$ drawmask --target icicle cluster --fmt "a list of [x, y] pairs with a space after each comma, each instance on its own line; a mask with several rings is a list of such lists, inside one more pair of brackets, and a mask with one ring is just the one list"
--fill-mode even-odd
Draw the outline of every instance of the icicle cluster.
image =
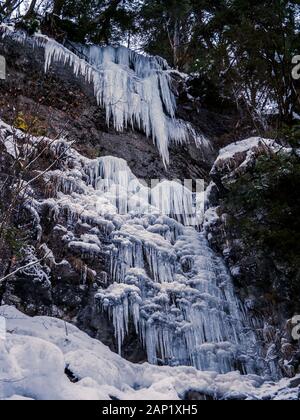
[[[118, 345], [118, 351], [120, 355], [121, 353], [123, 341], [128, 332], [129, 322], [129, 315], [131, 315], [135, 326], [136, 332], [138, 332], [139, 312], [139, 306], [141, 301], [139, 288], [133, 285], [118, 284], [114, 283], [104, 293], [98, 292], [98, 299], [102, 299], [103, 308], [107, 309], [112, 314]], [[112, 305], [110, 304], [112, 300], [118, 304]]]
[[194, 192], [192, 182], [170, 181], [165, 181], [154, 180], [148, 184], [145, 180], [138, 180], [133, 174], [125, 160], [108, 156], [100, 158], [90, 162], [86, 168], [86, 172], [89, 178], [91, 186], [97, 190], [102, 192], [102, 196], [109, 200], [112, 205], [117, 208], [118, 214], [124, 215], [128, 214], [141, 216], [146, 214], [161, 215], [166, 215], [186, 225], [197, 226], [202, 223], [204, 207], [204, 185], [201, 184], [197, 185], [197, 191]]
[[162, 58], [143, 56], [123, 47], [114, 48], [112, 47], [86, 46], [77, 45], [72, 48], [74, 52], [53, 40], [38, 33], [30, 39], [24, 33], [13, 30], [7, 27], [1, 27], [1, 32], [19, 42], [29, 42], [36, 46], [43, 47], [45, 51], [45, 72], [49, 71], [52, 64], [56, 62], [71, 66], [75, 75], [84, 77], [87, 82], [93, 84], [95, 96], [99, 105], [105, 108], [107, 124], [113, 123], [114, 128], [118, 131], [122, 131], [129, 126], [143, 131], [147, 136], [152, 138], [157, 147], [165, 165], [169, 164], [169, 147], [171, 141], [181, 145], [193, 139], [198, 147], [208, 147], [209, 143], [205, 137], [198, 134], [190, 124], [175, 118], [176, 108], [176, 100], [171, 88], [171, 78], [169, 68], [166, 62]]
[[[247, 334], [244, 325], [244, 321], [234, 294], [230, 278], [221, 260], [215, 257], [209, 248], [203, 236], [191, 228], [183, 228], [183, 234], [177, 238], [174, 246], [157, 233], [148, 233], [152, 229], [128, 225], [122, 227], [121, 231], [115, 234], [114, 239], [116, 250], [113, 256], [113, 276], [115, 283], [107, 290], [101, 290], [96, 296], [104, 310], [108, 310], [113, 319], [116, 337], [120, 348], [127, 333], [130, 315], [142, 342], [147, 351], [149, 363], [159, 362], [174, 365], [183, 364], [192, 365], [201, 370], [211, 370], [224, 373], [234, 369], [237, 360], [244, 351], [250, 351], [251, 344], [255, 345], [254, 335]], [[240, 360], [245, 372], [252, 372], [254, 361], [249, 357]], [[119, 290], [130, 291], [130, 299], [127, 292], [120, 295]], [[135, 295], [131, 294], [130, 287], [134, 287]], [[246, 343], [250, 347], [246, 350]]]
[[181, 122], [175, 120], [176, 101], [170, 87], [171, 82], [169, 73], [161, 66], [161, 61], [154, 58], [147, 58], [122, 47], [117, 48], [93, 46], [83, 50], [88, 60], [81, 59], [75, 54], [53, 41], [48, 41], [45, 46], [45, 68], [47, 72], [52, 62], [62, 62], [71, 66], [75, 74], [84, 76], [88, 82], [93, 82], [95, 96], [99, 105], [106, 109], [106, 117], [108, 126], [112, 120], [115, 129], [122, 132], [129, 124], [132, 128], [136, 127], [144, 132], [148, 137], [152, 136], [153, 140], [156, 144], [165, 164], [169, 164], [169, 141], [173, 139], [178, 142], [186, 142], [188, 135], [188, 131]]

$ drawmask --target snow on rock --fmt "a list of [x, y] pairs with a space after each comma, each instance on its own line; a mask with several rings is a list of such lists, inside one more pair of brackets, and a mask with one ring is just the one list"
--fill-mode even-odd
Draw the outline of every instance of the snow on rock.
[[0, 121], [0, 141], [4, 146], [6, 150], [7, 153], [15, 159], [18, 157], [19, 153], [18, 146], [16, 141], [16, 137], [13, 135], [13, 131], [9, 125], [5, 124], [1, 119]]
[[106, 118], [108, 126], [112, 121], [114, 128], [118, 131], [122, 131], [129, 126], [143, 131], [147, 136], [152, 138], [158, 149], [165, 165], [169, 165], [169, 146], [171, 142], [183, 144], [193, 139], [198, 147], [210, 147], [208, 140], [202, 135], [197, 133], [191, 125], [175, 118], [176, 108], [176, 100], [171, 88], [171, 72], [166, 62], [159, 57], [143, 56], [123, 47], [114, 48], [109, 46], [101, 47], [93, 45], [84, 47], [77, 44], [74, 51], [78, 51], [77, 55], [54, 40], [40, 34], [30, 37], [21, 32], [15, 31], [10, 27], [2, 25], [0, 29], [4, 37], [8, 36], [18, 42], [31, 44], [34, 46], [43, 47], [45, 51], [45, 72], [49, 71], [52, 64], [57, 62], [70, 66], [76, 76], [83, 76], [87, 82], [92, 84], [94, 88], [94, 94], [99, 105], [106, 110]]
[[[0, 314], [6, 318], [8, 332], [6, 341], [0, 341], [0, 348], [1, 369], [0, 378], [0, 398], [7, 398], [17, 395], [39, 400], [52, 399], [109, 399], [110, 387], [117, 387], [123, 375], [127, 377], [128, 384], [133, 386], [134, 382], [133, 370], [130, 365], [114, 356], [101, 343], [91, 339], [76, 328], [66, 324], [62, 321], [45, 317], [30, 319], [11, 307], [1, 307]], [[74, 363], [74, 375], [78, 375], [78, 379], [85, 379], [85, 382], [72, 385], [64, 372], [66, 367], [73, 368]], [[92, 379], [91, 372], [97, 377], [97, 383]], [[89, 368], [90, 372], [86, 373]]]
[[101, 251], [100, 247], [96, 244], [92, 244], [88, 242], [75, 241], [71, 241], [68, 245], [69, 249], [76, 252], [77, 251], [79, 251], [82, 255], [87, 254], [91, 256], [92, 255], [96, 256], [96, 255], [101, 253]]
[[26, 267], [19, 271], [23, 275], [32, 278], [34, 283], [39, 283], [46, 288], [50, 288], [51, 286], [50, 270], [46, 267], [43, 267], [36, 255], [36, 250], [30, 246], [22, 249], [23, 257], [23, 266]]
[[263, 153], [269, 153], [272, 149], [275, 142], [270, 140], [254, 137], [239, 142], [233, 143], [224, 148], [220, 150], [218, 158], [217, 158], [211, 171], [211, 175], [220, 175], [222, 176], [231, 173], [242, 170], [243, 166], [245, 169], [249, 163], [251, 163], [252, 159]]
[[232, 158], [235, 154], [240, 153], [246, 152], [251, 149], [255, 148], [260, 147], [272, 148], [275, 144], [274, 140], [265, 139], [257, 137], [253, 137], [253, 138], [246, 139], [235, 143], [233, 143], [220, 150], [218, 160], [224, 160]]
[[289, 154], [293, 151], [291, 149], [283, 147], [274, 140], [261, 138], [262, 137], [254, 137], [231, 144], [220, 150], [219, 155], [211, 171], [211, 176], [227, 176], [234, 177], [236, 173], [240, 173], [248, 169], [250, 165], [254, 163], [256, 158], [262, 154], [283, 153]]
[[18, 155], [18, 148], [14, 141], [13, 142], [13, 138], [7, 138], [3, 143], [6, 149], [6, 152], [14, 158], [16, 159]]
[[[0, 310], [0, 316], [5, 317], [7, 325], [7, 340], [0, 340], [0, 400], [107, 400], [111, 399], [130, 400], [178, 400], [184, 398], [188, 392], [197, 392], [216, 399], [232, 398], [253, 400], [258, 399], [295, 400], [299, 397], [299, 376], [293, 380], [283, 380], [277, 384], [265, 382], [255, 375], [242, 376], [237, 372], [220, 375], [214, 372], [201, 372], [189, 367], [160, 367], [147, 364], [137, 365], [127, 362], [96, 340], [91, 338], [73, 326], [57, 319], [45, 317], [30, 318], [17, 311], [14, 307], [2, 306]], [[77, 381], [71, 382], [66, 373], [71, 374]]]

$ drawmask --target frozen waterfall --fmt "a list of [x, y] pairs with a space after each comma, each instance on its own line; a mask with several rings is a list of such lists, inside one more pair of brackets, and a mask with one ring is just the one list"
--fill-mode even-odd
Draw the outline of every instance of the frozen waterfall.
[[[122, 354], [124, 340], [133, 327], [147, 353], [149, 362], [156, 364], [190, 365], [202, 370], [224, 372], [239, 369], [243, 372], [255, 372], [257, 364], [253, 357], [259, 357], [255, 336], [244, 317], [242, 308], [235, 295], [231, 279], [223, 262], [209, 247], [205, 235], [193, 226], [188, 226], [189, 205], [196, 198], [189, 194], [175, 181], [164, 181], [157, 183], [153, 190], [136, 178], [124, 160], [113, 157], [104, 157], [93, 160], [86, 159], [70, 150], [66, 159], [71, 170], [62, 170], [56, 202], [60, 213], [67, 213], [70, 226], [79, 220], [90, 227], [90, 235], [84, 235], [77, 239], [71, 234], [66, 237], [72, 247], [76, 244], [76, 250], [81, 248], [84, 255], [90, 251], [92, 259], [98, 256], [91, 247], [91, 235], [98, 235], [101, 242], [104, 234], [110, 245], [106, 251], [110, 261], [110, 278], [107, 287], [99, 290], [95, 297], [100, 309], [109, 315], [113, 323], [118, 351]], [[140, 201], [144, 198], [150, 201], [134, 209], [135, 197], [142, 191]], [[178, 211], [182, 212], [180, 221], [170, 214], [180, 203], [184, 203]], [[47, 179], [58, 176], [57, 171], [45, 175]], [[159, 194], [163, 196], [162, 207], [158, 199]], [[73, 186], [70, 195], [70, 181]], [[92, 238], [99, 251], [96, 240]]]
[[[193, 194], [175, 181], [164, 181], [157, 183], [152, 190], [136, 178], [124, 160], [111, 157], [103, 157], [88, 163], [85, 169], [92, 187], [110, 201], [123, 216], [122, 222], [118, 229], [112, 232], [111, 267], [112, 284], [107, 288], [98, 292], [96, 298], [102, 310], [106, 311], [112, 319], [119, 351], [121, 355], [123, 342], [129, 331], [129, 326], [132, 322], [151, 363], [178, 364], [192, 365], [201, 370], [210, 370], [224, 373], [239, 368], [245, 372], [255, 371], [252, 355], [255, 350], [255, 336], [246, 324], [239, 302], [235, 296], [230, 276], [221, 258], [217, 257], [209, 247], [204, 235], [192, 226], [188, 226], [190, 210], [193, 204]], [[133, 209], [136, 202], [131, 200], [141, 192], [142, 200], [150, 199], [150, 205]], [[117, 191], [121, 191], [121, 195], [115, 196]], [[176, 220], [176, 215], [181, 215], [180, 219]]]
[[[190, 187], [177, 181], [159, 180], [153, 185], [136, 178], [125, 160], [107, 156], [92, 160], [83, 157], [62, 140], [54, 142], [49, 140], [54, 154], [60, 155], [61, 149], [66, 151], [64, 165], [59, 169], [45, 173], [44, 177], [51, 190], [52, 198], [43, 201], [31, 200], [31, 207], [38, 213], [47, 208], [54, 220], [64, 219], [66, 223], [63, 240], [67, 247], [78, 254], [96, 259], [104, 252], [111, 262], [107, 288], [101, 288], [96, 295], [97, 306], [112, 319], [118, 351], [122, 355], [124, 340], [133, 327], [152, 364], [184, 365], [193, 366], [200, 370], [224, 373], [238, 369], [244, 373], [255, 373], [262, 357], [254, 333], [248, 325], [239, 301], [235, 295], [231, 278], [223, 262], [209, 247], [205, 236], [199, 230], [203, 216], [204, 191], [196, 192]], [[55, 63], [62, 63], [71, 67], [76, 76], [83, 76], [93, 87], [98, 104], [106, 110], [107, 124], [113, 123], [115, 130], [122, 131], [128, 127], [140, 129], [155, 142], [165, 165], [169, 164], [169, 147], [171, 142], [186, 143], [192, 137], [198, 146], [205, 144], [205, 139], [197, 134], [191, 125], [176, 119], [176, 100], [172, 91], [170, 70], [165, 62], [159, 58], [142, 56], [122, 47], [76, 47], [80, 54], [76, 54], [53, 40], [41, 35], [30, 38], [7, 29], [6, 34], [21, 42], [28, 42], [45, 49], [45, 72]], [[80, 223], [86, 233], [77, 236], [74, 227]]]
[[[28, 196], [27, 201], [33, 213], [48, 215], [56, 224], [54, 231], [60, 232], [62, 243], [85, 261], [83, 282], [88, 268], [88, 260], [107, 258], [107, 273], [101, 287], [96, 294], [97, 307], [112, 319], [118, 351], [122, 354], [125, 337], [134, 330], [146, 352], [150, 363], [159, 364], [196, 366], [199, 370], [223, 373], [239, 369], [242, 373], [258, 373], [264, 370], [263, 354], [252, 329], [248, 324], [241, 305], [235, 294], [231, 278], [222, 260], [210, 248], [204, 234], [197, 228], [188, 224], [191, 203], [203, 200], [188, 192], [175, 181], [161, 181], [152, 189], [136, 178], [124, 160], [113, 157], [103, 157], [93, 160], [83, 157], [64, 140], [48, 140], [54, 158], [65, 152], [60, 168], [43, 174], [52, 197], [43, 199]], [[181, 220], [172, 213], [182, 211]], [[92, 273], [99, 281], [102, 273]], [[157, 198], [162, 193], [163, 207]], [[40, 139], [33, 139], [32, 144], [39, 143]], [[157, 202], [150, 202], [154, 194]], [[139, 205], [145, 199], [144, 207]], [[16, 135], [24, 135], [17, 130]], [[138, 203], [138, 207], [134, 209], [134, 203]], [[136, 200], [139, 191], [142, 195]]]

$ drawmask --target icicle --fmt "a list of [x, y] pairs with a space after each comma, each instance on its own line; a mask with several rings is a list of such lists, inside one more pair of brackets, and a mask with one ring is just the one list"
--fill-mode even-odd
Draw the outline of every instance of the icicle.
[[[169, 164], [169, 156], [168, 147], [170, 134], [168, 128], [167, 117], [164, 113], [163, 106], [172, 119], [175, 115], [175, 99], [170, 88], [170, 77], [168, 73], [164, 73], [157, 61], [149, 59], [145, 70], [141, 70], [147, 61], [146, 57], [135, 55], [130, 51], [125, 52], [124, 48], [115, 49], [111, 47], [102, 48], [94, 46], [84, 53], [88, 56], [88, 61], [84, 61], [61, 45], [49, 39], [45, 46], [45, 72], [49, 70], [52, 62], [60, 62], [71, 65], [76, 76], [81, 75], [85, 77], [87, 81], [93, 83], [95, 96], [99, 104], [106, 109], [106, 117], [108, 125], [112, 119], [115, 130], [123, 131], [129, 123], [133, 128], [135, 124], [144, 131], [147, 136], [152, 136], [157, 146], [165, 164]], [[129, 68], [131, 64], [137, 69], [137, 74]], [[185, 134], [181, 140], [185, 142]]]
[[193, 193], [182, 185], [181, 183], [177, 182], [164, 181], [151, 190], [151, 202], [154, 207], [158, 208], [161, 214], [166, 215], [175, 219], [181, 222], [186, 225], [190, 224], [192, 219], [196, 217], [193, 201]]
[[140, 290], [135, 286], [115, 283], [108, 288], [109, 289], [99, 291], [95, 298], [100, 300], [102, 307], [107, 310], [112, 309], [113, 324], [118, 345], [118, 351], [121, 356], [122, 346], [125, 337], [128, 333], [129, 319], [129, 312], [131, 315], [138, 334], [139, 318]]

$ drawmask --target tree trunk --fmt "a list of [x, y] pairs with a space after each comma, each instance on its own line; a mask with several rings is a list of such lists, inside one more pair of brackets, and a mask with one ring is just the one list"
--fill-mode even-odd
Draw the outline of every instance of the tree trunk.
[[176, 20], [174, 25], [174, 29], [173, 46], [173, 54], [174, 66], [177, 70], [178, 69], [179, 59], [179, 48], [180, 44], [179, 37], [179, 23], [177, 19]]
[[65, 2], [65, 0], [54, 0], [54, 4], [52, 14], [54, 15], [61, 16], [63, 7]]
[[35, 12], [35, 8], [36, 6], [37, 0], [32, 0], [29, 8], [25, 16], [24, 15], [24, 19], [29, 19], [34, 16]]

